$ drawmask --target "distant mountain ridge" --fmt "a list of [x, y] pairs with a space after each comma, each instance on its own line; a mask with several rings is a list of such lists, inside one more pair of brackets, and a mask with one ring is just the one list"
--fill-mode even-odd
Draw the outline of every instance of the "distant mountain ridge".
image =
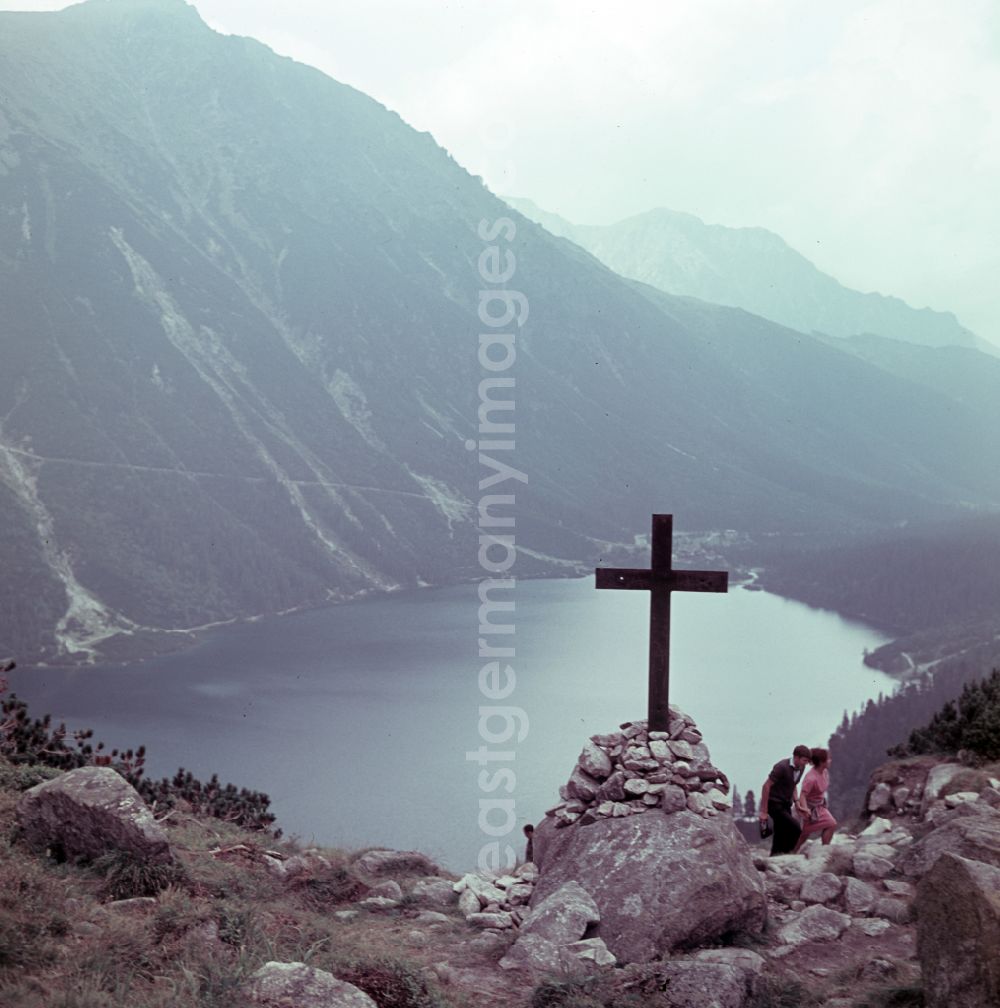
[[921, 345], [994, 349], [961, 324], [952, 313], [912, 308], [899, 298], [851, 290], [820, 270], [777, 235], [763, 228], [735, 228], [706, 224], [694, 215], [658, 208], [609, 225], [578, 225], [536, 206], [531, 200], [510, 198], [510, 204], [554, 234], [574, 241], [623, 277], [647, 283], [667, 293], [694, 297], [717, 304], [738, 307], [799, 331], [845, 337], [872, 334]]
[[[253, 41], [214, 33], [183, 0], [89, 0], [60, 13], [0, 14], [0, 552], [0, 651], [28, 663], [141, 653], [186, 628], [360, 595], [479, 578], [479, 502], [487, 464], [466, 446], [480, 434], [485, 369], [479, 362], [481, 258], [492, 243], [515, 253], [517, 269], [506, 286], [523, 293], [531, 310], [516, 335], [510, 402], [517, 447], [501, 460], [523, 473], [492, 492], [516, 494], [517, 572], [521, 577], [573, 573], [634, 546], [654, 511], [675, 510], [681, 531], [735, 530], [745, 540], [876, 528], [1000, 507], [1000, 438], [979, 401], [964, 402], [831, 345], [741, 311], [668, 295], [625, 281], [588, 254], [508, 209], [434, 142], [366, 96]], [[505, 217], [504, 239], [480, 237]]]

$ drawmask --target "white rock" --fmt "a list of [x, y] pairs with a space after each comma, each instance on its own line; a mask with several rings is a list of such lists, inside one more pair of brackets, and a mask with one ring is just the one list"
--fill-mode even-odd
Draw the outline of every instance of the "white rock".
[[460, 895], [458, 905], [460, 912], [466, 917], [481, 910], [481, 904], [479, 898], [473, 890], [469, 889], [465, 889]]
[[882, 817], [874, 817], [867, 827], [860, 834], [861, 837], [875, 837], [881, 834], [890, 833], [893, 828], [891, 821]]
[[962, 804], [978, 801], [980, 796], [978, 792], [966, 791], [948, 794], [944, 798], [946, 808], [954, 808]]
[[658, 762], [663, 762], [672, 759], [672, 754], [665, 741], [657, 739], [651, 739], [649, 746], [650, 751], [653, 758], [657, 759]]
[[626, 794], [631, 797], [639, 797], [645, 794], [648, 790], [650, 786], [643, 778], [635, 778], [626, 781], [624, 787]]
[[602, 938], [592, 938], [575, 942], [564, 947], [566, 951], [579, 960], [590, 962], [602, 967], [613, 966], [617, 965], [617, 958], [609, 951]]
[[726, 811], [732, 807], [732, 801], [729, 795], [717, 788], [713, 788], [706, 793], [715, 808], [721, 811]]
[[852, 921], [852, 928], [857, 930], [869, 937], [875, 937], [883, 933], [891, 927], [891, 923], [887, 920], [875, 918], [870, 919], [856, 919]]

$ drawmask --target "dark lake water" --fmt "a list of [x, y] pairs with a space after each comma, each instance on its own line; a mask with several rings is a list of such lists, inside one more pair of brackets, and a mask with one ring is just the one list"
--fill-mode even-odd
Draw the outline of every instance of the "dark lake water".
[[[591, 579], [517, 582], [514, 637], [493, 643], [515, 643], [516, 688], [504, 701], [485, 700], [478, 687], [478, 599], [475, 585], [420, 591], [217, 629], [185, 652], [131, 664], [74, 669], [18, 669], [10, 683], [37, 714], [46, 711], [74, 726], [89, 727], [111, 747], [148, 746], [147, 773], [157, 778], [183, 768], [269, 793], [284, 832], [330, 847], [384, 846], [423, 850], [454, 871], [472, 867], [487, 837], [479, 827], [480, 799], [513, 800], [517, 827], [508, 839], [519, 849], [522, 823], [538, 820], [554, 802], [588, 736], [645, 716], [648, 598], [645, 592], [596, 592]], [[741, 791], [758, 790], [770, 766], [797, 744], [824, 745], [843, 714], [893, 686], [888, 677], [862, 666], [862, 652], [885, 641], [872, 629], [760, 591], [733, 588], [728, 595], [673, 595], [671, 700], [692, 715], [703, 731], [714, 761]], [[523, 739], [495, 745], [480, 738], [479, 706], [521, 708]], [[481, 790], [478, 765], [465, 757], [485, 744], [488, 751], [513, 754], [486, 769], [511, 768], [516, 776], [512, 792]], [[506, 721], [494, 716], [486, 729], [499, 735]]]

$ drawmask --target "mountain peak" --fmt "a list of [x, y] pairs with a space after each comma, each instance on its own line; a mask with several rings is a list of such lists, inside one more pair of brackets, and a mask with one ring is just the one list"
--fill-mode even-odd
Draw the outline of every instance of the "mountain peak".
[[204, 23], [195, 7], [184, 0], [82, 0], [84, 1], [66, 9], [63, 13], [87, 17], [112, 17], [131, 21], [144, 20], [149, 17], [169, 17], [177, 21], [184, 19], [190, 22]]

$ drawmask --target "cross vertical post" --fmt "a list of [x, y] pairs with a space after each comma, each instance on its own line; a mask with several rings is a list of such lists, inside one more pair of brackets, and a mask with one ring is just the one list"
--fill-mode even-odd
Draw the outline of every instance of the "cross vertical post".
[[674, 590], [723, 593], [728, 591], [728, 572], [673, 570], [672, 565], [672, 515], [654, 514], [652, 518], [650, 569], [600, 568], [595, 569], [595, 588], [602, 589], [647, 590], [650, 594], [650, 621], [648, 695], [648, 730], [665, 731], [669, 729], [669, 658], [671, 595]]

